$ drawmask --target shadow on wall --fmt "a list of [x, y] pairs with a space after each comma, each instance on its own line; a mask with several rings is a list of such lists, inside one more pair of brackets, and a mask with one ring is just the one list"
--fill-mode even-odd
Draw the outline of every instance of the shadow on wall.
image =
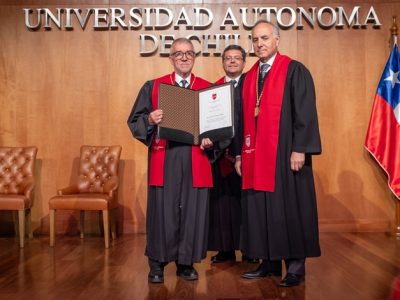
[[[138, 172], [136, 169], [138, 165], [135, 160], [127, 160], [124, 173], [127, 173], [127, 178], [133, 178], [135, 182], [128, 182], [124, 181], [119, 192], [124, 192], [127, 197], [124, 201], [121, 206], [122, 211], [121, 215], [123, 228], [122, 232], [130, 234], [133, 233], [145, 233], [146, 213], [145, 214], [147, 203], [147, 172]], [[142, 173], [141, 177], [135, 176], [128, 176], [128, 175]]]
[[141, 233], [145, 233], [146, 231], [145, 226], [146, 228], [146, 214], [145, 212], [147, 208], [147, 181], [148, 183], [147, 173], [145, 173], [142, 177], [140, 181], [140, 182], [134, 203], [132, 208], [134, 213], [134, 222], [135, 232]]
[[[143, 231], [137, 230], [137, 227], [145, 221], [145, 215], [139, 203], [137, 195], [141, 193], [142, 187], [140, 185], [139, 190], [135, 190], [136, 182], [127, 182], [124, 177], [133, 178], [129, 176], [125, 176], [127, 172], [132, 172], [134, 169], [134, 161], [128, 160], [123, 162], [123, 165], [120, 165], [120, 172], [119, 203], [119, 218], [118, 229], [121, 234], [127, 233], [129, 234], [135, 232], [145, 232]], [[129, 195], [126, 199], [121, 197], [124, 194]], [[124, 191], [129, 191], [125, 194]]]
[[38, 221], [42, 215], [43, 206], [43, 202], [46, 201], [43, 197], [42, 182], [42, 175], [41, 177], [43, 166], [43, 159], [36, 159], [35, 168], [35, 179], [34, 200], [33, 205], [31, 211], [32, 222], [32, 226], [33, 234], [38, 235], [42, 234], [43, 223], [42, 220]]
[[388, 177], [384, 170], [381, 168], [375, 159], [368, 151], [364, 151], [364, 156], [363, 156], [366, 162], [370, 167], [371, 170], [373, 174], [373, 178], [374, 178], [376, 182], [376, 186], [380, 187], [382, 189], [383, 195], [382, 195], [384, 199], [381, 200], [385, 202], [385, 203], [387, 207], [388, 211], [393, 212], [392, 216], [394, 219], [395, 209], [395, 201], [398, 201], [390, 190], [388, 186]]
[[364, 196], [364, 184], [360, 176], [356, 173], [350, 170], [346, 170], [341, 172], [337, 178], [337, 182], [339, 191], [335, 193], [328, 193], [324, 190], [322, 182], [327, 182], [326, 179], [320, 177], [320, 174], [314, 174], [317, 191], [318, 209], [319, 218], [322, 224], [341, 224], [360, 229], [363, 223], [368, 222], [379, 222], [383, 227], [386, 221], [387, 222], [386, 226], [390, 225], [387, 213], [381, 208]]

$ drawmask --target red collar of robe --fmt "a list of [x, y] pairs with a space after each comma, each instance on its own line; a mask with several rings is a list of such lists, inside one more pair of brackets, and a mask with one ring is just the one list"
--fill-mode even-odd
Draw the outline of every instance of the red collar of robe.
[[271, 192], [275, 191], [275, 174], [281, 110], [284, 91], [288, 68], [291, 59], [287, 56], [281, 55], [277, 52], [274, 62], [264, 83], [263, 90], [261, 97], [259, 117], [255, 117], [255, 109], [257, 94], [257, 84], [259, 69], [259, 64], [258, 60], [247, 73], [244, 83], [242, 92], [243, 100], [243, 120], [244, 124], [243, 133], [242, 160], [242, 188]]
[[[223, 177], [225, 177], [232, 173], [234, 171], [232, 162], [224, 155], [220, 160], [219, 158], [219, 166], [222, 178]], [[219, 85], [224, 83], [226, 82], [225, 77], [225, 75], [215, 82], [215, 85]], [[225, 152], [224, 153], [225, 155]]]
[[[192, 169], [193, 187], [213, 187], [212, 178], [211, 165], [204, 151], [198, 146], [192, 146]], [[149, 185], [154, 186], [164, 186], [164, 169], [165, 151], [167, 144], [166, 140], [155, 137], [152, 142], [150, 150], [150, 168]], [[154, 110], [158, 108], [158, 91], [160, 83], [175, 85], [175, 73], [172, 73], [159, 78], [155, 79], [152, 94], [152, 105]], [[190, 89], [197, 90], [209, 87], [210, 83], [192, 74], [190, 82]], [[173, 174], [169, 175], [173, 177]]]
[[225, 76], [222, 77], [215, 82], [215, 85], [219, 85], [225, 83]]

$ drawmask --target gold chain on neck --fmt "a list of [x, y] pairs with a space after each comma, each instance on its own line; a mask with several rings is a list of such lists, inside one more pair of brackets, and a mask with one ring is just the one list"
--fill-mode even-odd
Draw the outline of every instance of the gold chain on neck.
[[256, 89], [256, 104], [254, 112], [255, 117], [258, 117], [258, 115], [260, 111], [260, 102], [263, 92], [263, 86], [260, 95], [259, 97], [258, 95], [258, 88], [259, 72], [260, 67], [259, 66], [257, 72]]

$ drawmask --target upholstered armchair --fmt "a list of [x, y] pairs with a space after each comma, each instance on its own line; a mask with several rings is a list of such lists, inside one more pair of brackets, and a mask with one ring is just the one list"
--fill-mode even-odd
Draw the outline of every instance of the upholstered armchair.
[[95, 211], [102, 211], [104, 232], [105, 248], [109, 248], [109, 242], [110, 222], [111, 226], [112, 239], [116, 239], [116, 228], [115, 224], [116, 220], [115, 216], [118, 205], [117, 193], [119, 184], [118, 171], [119, 160], [121, 152], [121, 146], [82, 146], [80, 152], [79, 172], [78, 176], [77, 183], [71, 186], [58, 190], [58, 195], [51, 198], [49, 202], [50, 216], [50, 246], [54, 247], [55, 239], [55, 215], [57, 210], [80, 210], [80, 235], [83, 239], [84, 211], [88, 210]]
[[[33, 204], [34, 192], [34, 167], [37, 151], [37, 147], [0, 147], [0, 210], [5, 210], [18, 211], [18, 226], [15, 227], [19, 234], [19, 243], [21, 248], [24, 248], [25, 231], [25, 227], [27, 227], [28, 234], [31, 239], [33, 237], [31, 225], [31, 208]], [[16, 224], [16, 218], [14, 212], [14, 219]]]

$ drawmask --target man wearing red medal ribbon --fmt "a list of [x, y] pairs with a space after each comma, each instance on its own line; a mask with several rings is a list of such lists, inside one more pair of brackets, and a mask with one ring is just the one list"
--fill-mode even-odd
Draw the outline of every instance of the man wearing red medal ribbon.
[[195, 59], [194, 47], [190, 40], [183, 38], [178, 38], [172, 43], [169, 60], [174, 68], [174, 73], [146, 82], [139, 93], [128, 120], [128, 125], [134, 137], [149, 147], [149, 176], [148, 197], [146, 221], [147, 241], [145, 253], [148, 258], [150, 269], [148, 280], [152, 283], [162, 283], [164, 279], [164, 266], [174, 260], [178, 268], [176, 274], [186, 280], [196, 280], [198, 276], [197, 272], [193, 267], [193, 263], [199, 262], [206, 257], [208, 230], [208, 200], [209, 188], [213, 186], [212, 179], [211, 166], [204, 149], [213, 147], [213, 143], [207, 138], [202, 140], [201, 146], [194, 146], [160, 139], [157, 135], [157, 125], [162, 121], [163, 113], [158, 107], [158, 91], [160, 82], [197, 90], [209, 87], [210, 83], [191, 73]]
[[242, 141], [241, 156], [237, 156], [235, 166], [238, 173], [242, 175], [242, 251], [252, 257], [262, 259], [262, 262], [256, 270], [244, 273], [242, 277], [249, 279], [271, 276], [281, 276], [282, 270], [281, 260], [285, 261], [286, 275], [279, 285], [286, 287], [298, 285], [305, 277], [305, 258], [320, 256], [318, 232], [318, 222], [315, 191], [312, 170], [312, 154], [321, 154], [321, 147], [316, 107], [314, 84], [310, 73], [304, 65], [277, 52], [280, 39], [278, 26], [266, 21], [258, 21], [252, 30], [252, 40], [255, 53], [259, 59], [247, 73], [242, 92], [243, 122], [243, 136], [238, 138]]

